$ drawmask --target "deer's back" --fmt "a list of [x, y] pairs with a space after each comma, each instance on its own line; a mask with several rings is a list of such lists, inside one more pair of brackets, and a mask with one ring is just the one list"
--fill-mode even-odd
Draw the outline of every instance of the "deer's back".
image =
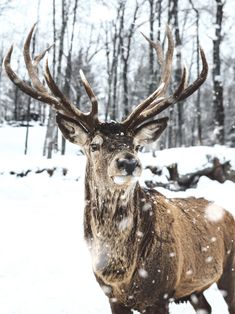
[[195, 292], [203, 291], [213, 283], [218, 281], [222, 274], [227, 260], [234, 249], [235, 233], [235, 222], [233, 216], [228, 212], [222, 208], [202, 198], [198, 199], [193, 197], [185, 199], [171, 199], [172, 209], [175, 217], [173, 222], [175, 235], [180, 241], [176, 240], [180, 249], [179, 253], [181, 256], [178, 267], [178, 282], [176, 286], [175, 298], [180, 298]]

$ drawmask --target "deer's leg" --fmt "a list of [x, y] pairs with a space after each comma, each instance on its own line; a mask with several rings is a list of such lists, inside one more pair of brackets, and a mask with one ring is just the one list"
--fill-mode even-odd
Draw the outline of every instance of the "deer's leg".
[[129, 308], [117, 302], [111, 302], [110, 300], [110, 303], [112, 314], [133, 314], [132, 310], [130, 309], [132, 308]]
[[141, 313], [148, 314], [169, 314], [169, 306], [167, 303], [163, 305], [150, 307], [148, 308], [143, 312]]
[[218, 282], [218, 287], [221, 291], [228, 306], [229, 312], [231, 314], [235, 314], [235, 251], [231, 256], [226, 266], [223, 274]]
[[201, 293], [196, 296], [195, 300], [190, 300], [191, 305], [192, 305], [196, 312], [200, 310], [202, 310], [209, 314], [213, 312], [212, 311], [210, 304], [207, 301], [203, 294]]

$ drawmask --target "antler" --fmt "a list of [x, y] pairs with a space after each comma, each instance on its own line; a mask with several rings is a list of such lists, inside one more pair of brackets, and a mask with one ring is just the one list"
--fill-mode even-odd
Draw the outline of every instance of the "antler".
[[[7, 74], [11, 81], [25, 93], [33, 98], [45, 103], [51, 105], [53, 109], [62, 115], [68, 117], [81, 124], [87, 132], [92, 132], [100, 122], [98, 119], [98, 101], [90, 85], [86, 79], [84, 73], [80, 71], [81, 79], [88, 96], [90, 99], [92, 107], [90, 113], [83, 113], [63, 94], [53, 79], [48, 66], [48, 59], [46, 59], [45, 66], [44, 75], [49, 91], [40, 80], [38, 74], [38, 65], [39, 63], [52, 46], [49, 47], [32, 60], [30, 56], [30, 45], [32, 37], [36, 24], [34, 24], [29, 33], [25, 42], [23, 51], [25, 63], [28, 73], [32, 83], [32, 86], [20, 79], [12, 69], [10, 64], [13, 46], [9, 50], [4, 60], [4, 66]], [[180, 83], [172, 95], [168, 96], [166, 94], [170, 81], [172, 69], [172, 64], [174, 49], [174, 44], [172, 34], [168, 25], [166, 29], [166, 34], [168, 41], [168, 46], [165, 58], [160, 42], [154, 42], [143, 35], [156, 52], [159, 63], [162, 69], [160, 84], [158, 88], [146, 99], [137, 106], [133, 111], [121, 124], [128, 129], [135, 129], [147, 120], [152, 118], [170, 106], [185, 99], [195, 92], [203, 83], [206, 79], [208, 71], [208, 64], [203, 49], [199, 48], [202, 62], [202, 70], [198, 78], [191, 84], [187, 87], [187, 70], [184, 66]]]
[[32, 60], [30, 56], [30, 45], [32, 37], [36, 24], [34, 24], [29, 33], [26, 39], [23, 50], [24, 60], [32, 86], [27, 83], [18, 77], [18, 75], [12, 70], [10, 62], [13, 49], [12, 45], [4, 59], [4, 66], [7, 74], [11, 81], [25, 93], [35, 99], [48, 104], [58, 113], [70, 118], [81, 124], [86, 131], [90, 132], [100, 123], [98, 119], [98, 103], [93, 91], [85, 77], [82, 71], [80, 73], [82, 82], [91, 101], [92, 107], [90, 113], [83, 113], [70, 101], [66, 97], [59, 88], [53, 79], [48, 66], [48, 59], [46, 59], [45, 65], [44, 76], [49, 90], [47, 89], [39, 78], [38, 73], [38, 65], [39, 63], [52, 46], [49, 47]]
[[200, 48], [200, 52], [202, 63], [202, 70], [198, 78], [191, 84], [187, 87], [187, 69], [185, 65], [182, 72], [181, 80], [173, 95], [169, 96], [166, 95], [167, 89], [169, 85], [171, 76], [172, 68], [172, 63], [174, 48], [174, 44], [172, 34], [168, 24], [166, 30], [166, 34], [168, 41], [168, 46], [166, 56], [164, 60], [164, 56], [160, 42], [154, 42], [149, 39], [144, 35], [144, 36], [156, 52], [160, 66], [162, 67], [161, 80], [159, 87], [146, 99], [137, 106], [122, 123], [127, 129], [134, 129], [139, 126], [144, 122], [152, 118], [170, 106], [176, 103], [185, 99], [191, 95], [203, 84], [206, 79], [208, 71], [208, 66], [206, 58], [204, 52], [202, 48]]

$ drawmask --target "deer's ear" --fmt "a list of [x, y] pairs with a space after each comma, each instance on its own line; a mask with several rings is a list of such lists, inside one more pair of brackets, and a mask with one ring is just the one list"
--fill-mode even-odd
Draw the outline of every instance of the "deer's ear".
[[167, 125], [168, 117], [165, 117], [163, 118], [148, 122], [142, 125], [138, 128], [137, 128], [135, 132], [134, 143], [135, 145], [139, 145], [143, 146], [144, 145], [149, 144], [157, 140], [161, 134], [165, 129]]
[[84, 146], [87, 141], [88, 137], [88, 134], [81, 124], [80, 124], [74, 120], [64, 116], [60, 114], [57, 114], [56, 120], [57, 124], [63, 135], [66, 139], [74, 144], [77, 144], [81, 146]]

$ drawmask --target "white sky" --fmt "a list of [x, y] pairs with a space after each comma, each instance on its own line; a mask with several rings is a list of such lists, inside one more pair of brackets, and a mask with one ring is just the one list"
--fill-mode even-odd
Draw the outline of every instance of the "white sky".
[[[37, 19], [37, 14], [38, 0], [13, 0], [12, 4], [13, 8], [0, 17], [1, 28], [0, 29], [0, 35], [2, 39], [2, 43], [0, 47], [3, 46], [5, 51], [13, 41], [15, 47], [14, 56], [18, 54], [23, 42], [28, 31], [32, 25]], [[85, 44], [89, 33], [89, 25], [93, 24], [99, 32], [99, 22], [101, 19], [106, 20], [111, 20], [115, 12], [111, 11], [107, 7], [103, 7], [98, 0], [94, 1], [90, 0], [85, 4], [81, 2], [78, 9], [79, 13], [79, 19], [88, 24], [82, 24], [82, 28], [76, 30], [75, 39], [79, 37], [79, 43], [74, 45], [74, 49], [78, 49]], [[224, 22], [224, 27], [225, 39], [222, 48], [222, 55], [232, 55], [235, 48], [235, 0], [227, 0], [225, 5]], [[39, 39], [43, 47], [52, 42], [52, 0], [40, 0], [40, 22], [38, 26], [41, 34], [45, 34]], [[212, 39], [214, 35], [214, 27], [212, 18], [206, 18], [202, 16], [201, 23], [200, 42], [205, 51], [210, 63], [212, 56], [211, 50], [212, 46]], [[191, 23], [191, 27], [187, 28], [185, 34], [189, 43], [185, 43], [183, 51], [186, 64], [191, 64], [192, 47], [190, 38], [195, 34], [195, 26]], [[98, 66], [103, 57], [102, 53], [97, 55], [94, 61]], [[147, 23], [142, 26], [140, 30], [148, 33], [148, 25]], [[142, 37], [137, 32], [135, 36], [137, 40], [141, 43]], [[215, 4], [215, 0], [207, 0], [210, 4], [210, 8]], [[200, 0], [196, 3], [204, 3], [204, 0]], [[144, 12], [140, 18], [144, 19]], [[129, 4], [133, 0], [127, 0]], [[60, 16], [60, 10], [56, 13]], [[60, 4], [59, 0], [55, 2]], [[134, 61], [132, 57], [132, 65]], [[146, 8], [149, 6], [146, 3]], [[80, 39], [83, 38], [84, 42]], [[180, 4], [184, 3], [180, 1]]]
[[[10, 36], [14, 38], [21, 34], [25, 31], [30, 28], [33, 23], [37, 20], [37, 14], [38, 0], [12, 0], [12, 10], [7, 11], [1, 18], [1, 28], [0, 33], [10, 34]], [[101, 19], [106, 20], [112, 19], [114, 13], [106, 7], [99, 4], [98, 5], [98, 1], [93, 1], [92, 7], [90, 4], [92, 2], [87, 1], [87, 5], [84, 11], [83, 8], [77, 9], [81, 12], [89, 12], [87, 18], [91, 22], [95, 24], [101, 20]], [[52, 24], [51, 16], [52, 12], [52, 0], [40, 0], [40, 26], [47, 27], [51, 27], [52, 32], [52, 26], [48, 25], [50, 23]], [[225, 14], [226, 24], [229, 24], [231, 34], [235, 36], [235, 0], [227, 0], [225, 7]], [[208, 28], [206, 31], [210, 33], [214, 31], [212, 27], [211, 32]], [[216, 1], [211, 0], [211, 4]], [[127, 2], [131, 2], [131, 0], [127, 0]], [[93, 5], [97, 2], [96, 6]], [[57, 12], [58, 15], [61, 12]], [[15, 30], [12, 32], [13, 28]], [[200, 0], [202, 3], [204, 2]]]

